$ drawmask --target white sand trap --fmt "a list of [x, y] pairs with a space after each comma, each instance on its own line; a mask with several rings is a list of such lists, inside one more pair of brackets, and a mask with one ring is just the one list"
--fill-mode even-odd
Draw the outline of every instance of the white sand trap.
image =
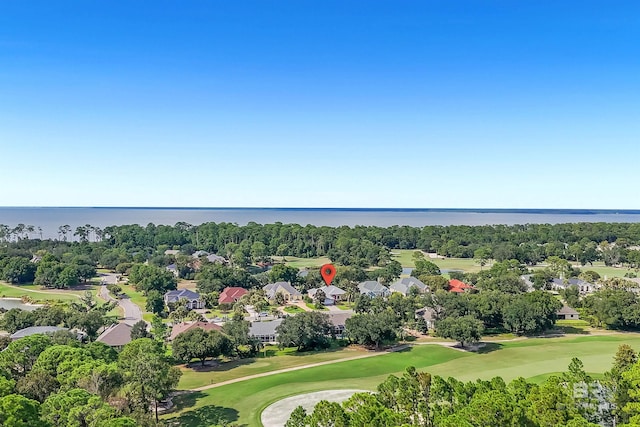
[[284, 427], [291, 413], [297, 406], [301, 405], [308, 413], [312, 412], [315, 405], [322, 400], [340, 403], [347, 400], [354, 394], [358, 392], [369, 392], [365, 390], [327, 390], [317, 392], [298, 395], [286, 398], [276, 402], [266, 408], [261, 415], [261, 421], [264, 427]]

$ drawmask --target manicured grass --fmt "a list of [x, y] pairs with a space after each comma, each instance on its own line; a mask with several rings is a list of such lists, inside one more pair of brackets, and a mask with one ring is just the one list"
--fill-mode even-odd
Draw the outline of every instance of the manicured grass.
[[349, 310], [353, 309], [354, 303], [350, 303], [344, 302], [345, 303], [340, 303], [336, 305], [339, 309], [344, 310]]
[[372, 390], [390, 374], [400, 375], [407, 366], [413, 366], [436, 375], [447, 377], [452, 376], [464, 381], [502, 376], [506, 382], [521, 376], [529, 378], [564, 371], [573, 357], [580, 357], [587, 372], [598, 374], [609, 369], [618, 346], [625, 343], [637, 349], [640, 345], [640, 334], [614, 334], [604, 336], [592, 336], [561, 338], [546, 338], [488, 344], [481, 353], [469, 353], [433, 345], [420, 345], [403, 352], [344, 362], [245, 381], [184, 396], [175, 400], [181, 412], [167, 416], [181, 426], [192, 426], [207, 425], [203, 417], [214, 412], [224, 413], [232, 421], [251, 426], [259, 426], [259, 416], [263, 409], [271, 403], [291, 395], [326, 389], [359, 388]]
[[140, 307], [143, 312], [145, 312], [146, 302], [146, 297], [141, 292], [136, 291], [132, 285], [125, 284], [121, 284], [122, 292], [127, 295], [132, 302]]
[[304, 310], [297, 306], [286, 306], [283, 310], [288, 313], [299, 313], [304, 312]]
[[319, 311], [327, 311], [329, 310], [325, 307], [317, 308], [314, 303], [305, 303], [305, 304], [309, 309]]
[[308, 258], [301, 258], [289, 256], [282, 257], [280, 256], [273, 256], [272, 259], [276, 262], [281, 262], [284, 260], [285, 264], [294, 267], [301, 269], [302, 268], [308, 268], [319, 267], [324, 264], [331, 263], [330, 259], [326, 257]]
[[310, 364], [345, 358], [366, 354], [365, 350], [339, 348], [329, 351], [309, 352], [299, 353], [293, 348], [280, 350], [276, 347], [268, 346], [265, 350], [268, 357], [264, 357], [265, 352], [261, 351], [258, 357], [231, 361], [223, 363], [219, 366], [214, 368], [209, 368], [205, 371], [198, 371], [188, 368], [181, 368], [183, 374], [178, 385], [178, 389], [191, 389], [256, 374]]
[[79, 297], [84, 291], [79, 293], [70, 291], [63, 291], [47, 293], [39, 292], [27, 287], [8, 285], [4, 283], [0, 283], [0, 297], [5, 297], [20, 298], [23, 296], [27, 296], [36, 302], [57, 301], [77, 301]]
[[[425, 258], [429, 261], [439, 266], [442, 271], [443, 269], [450, 270], [461, 270], [465, 272], [477, 272], [481, 270], [481, 266], [473, 259], [459, 258], [448, 258], [442, 259], [438, 258], [430, 259], [427, 254]], [[413, 254], [417, 250], [400, 250], [394, 249], [392, 251], [394, 259], [400, 262], [403, 267], [413, 268], [415, 265], [412, 258]], [[490, 263], [482, 268], [486, 269], [490, 267]]]

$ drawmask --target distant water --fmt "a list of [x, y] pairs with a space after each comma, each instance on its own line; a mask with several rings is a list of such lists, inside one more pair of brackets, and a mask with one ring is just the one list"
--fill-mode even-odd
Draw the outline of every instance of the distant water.
[[[45, 207], [39, 208], [1, 207], [0, 212], [0, 223], [13, 227], [20, 223], [42, 228], [43, 238], [56, 238], [59, 226], [67, 224], [73, 228], [87, 224], [102, 228], [111, 225], [138, 224], [145, 225], [149, 223], [174, 225], [177, 221], [197, 225], [206, 222], [228, 222], [243, 225], [253, 221], [260, 224], [279, 222], [285, 223], [310, 224], [320, 226], [339, 226], [372, 225], [384, 227], [396, 225], [418, 226], [433, 225], [477, 225], [545, 223], [549, 224], [587, 222], [640, 222], [640, 210], [575, 210], [519, 209], [508, 210], [494, 209], [337, 209], [279, 208], [127, 208]], [[39, 237], [37, 230], [31, 237]]]
[[20, 301], [22, 300], [11, 298], [0, 298], [0, 308], [7, 310], [13, 309], [14, 308], [18, 308], [23, 310], [32, 311], [41, 306], [35, 305], [25, 304]]

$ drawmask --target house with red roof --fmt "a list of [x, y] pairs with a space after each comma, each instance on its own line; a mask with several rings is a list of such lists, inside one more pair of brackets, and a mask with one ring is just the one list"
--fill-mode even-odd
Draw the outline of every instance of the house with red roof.
[[170, 336], [169, 337], [169, 341], [172, 341], [180, 334], [196, 328], [201, 329], [208, 331], [214, 330], [221, 331], [222, 327], [218, 325], [211, 322], [201, 321], [193, 321], [191, 322], [184, 322], [173, 325]]
[[449, 285], [448, 292], [462, 293], [470, 289], [473, 289], [473, 287], [457, 279], [452, 279], [449, 281]]
[[246, 289], [238, 287], [226, 287], [222, 292], [219, 297], [218, 304], [232, 304], [238, 301], [240, 298], [249, 293]]

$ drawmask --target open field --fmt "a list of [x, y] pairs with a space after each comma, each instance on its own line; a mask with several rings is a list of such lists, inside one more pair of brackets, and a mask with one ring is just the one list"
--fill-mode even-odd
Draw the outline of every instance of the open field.
[[613, 334], [604, 336], [592, 336], [557, 338], [544, 338], [488, 344], [481, 353], [469, 353], [434, 345], [417, 345], [405, 351], [368, 358], [342, 362], [259, 378], [183, 395], [176, 399], [180, 412], [164, 416], [172, 421], [171, 425], [190, 426], [211, 425], [217, 417], [249, 426], [259, 426], [260, 413], [268, 405], [285, 397], [317, 390], [357, 388], [372, 390], [390, 374], [400, 374], [409, 365], [442, 376], [454, 376], [461, 380], [488, 379], [498, 375], [509, 381], [519, 376], [532, 377], [537, 381], [543, 380], [546, 374], [565, 371], [572, 357], [578, 357], [583, 361], [586, 371], [598, 374], [609, 369], [617, 347], [624, 342], [635, 348], [640, 348], [640, 334]]
[[284, 257], [280, 256], [273, 256], [272, 258], [274, 262], [281, 262], [286, 259], [285, 264], [294, 267], [299, 268], [308, 268], [319, 267], [324, 264], [332, 262], [329, 258], [325, 257], [309, 258], [301, 258], [289, 256]]

